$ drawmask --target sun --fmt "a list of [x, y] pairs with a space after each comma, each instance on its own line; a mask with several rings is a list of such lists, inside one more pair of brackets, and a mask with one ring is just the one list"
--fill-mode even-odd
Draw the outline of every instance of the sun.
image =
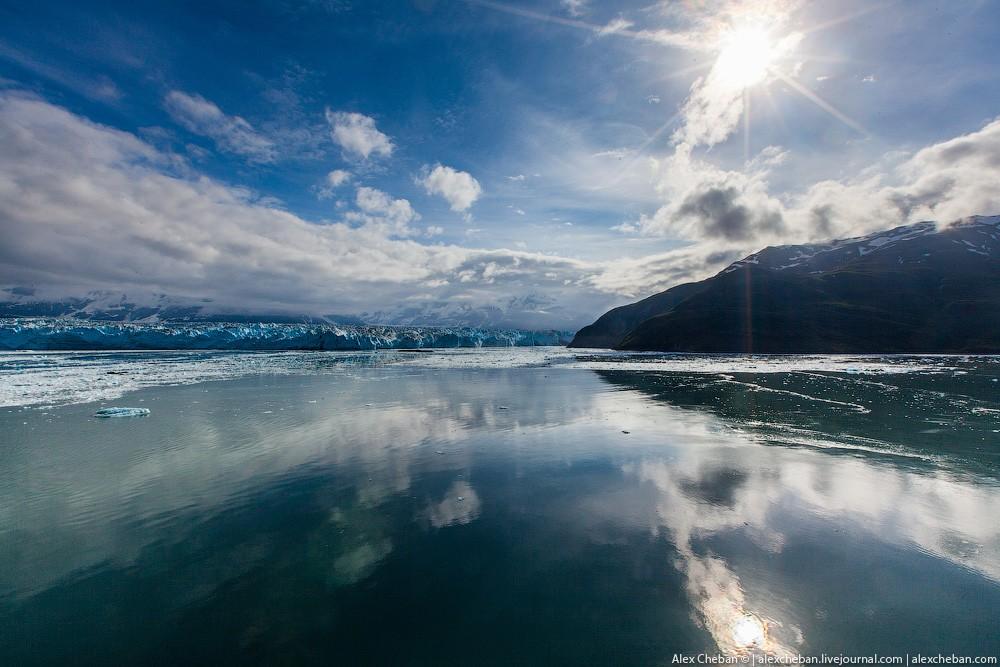
[[748, 88], [761, 82], [767, 77], [771, 66], [780, 54], [780, 50], [764, 28], [756, 26], [748, 26], [729, 31], [721, 38], [721, 49], [714, 68], [721, 83], [733, 89], [741, 89]]

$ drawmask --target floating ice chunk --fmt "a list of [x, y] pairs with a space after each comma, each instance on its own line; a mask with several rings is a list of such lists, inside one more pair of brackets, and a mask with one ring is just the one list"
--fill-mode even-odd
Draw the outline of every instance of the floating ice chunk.
[[146, 416], [150, 414], [150, 410], [145, 408], [129, 407], [112, 407], [98, 410], [94, 415], [95, 417], [102, 418], [137, 417]]

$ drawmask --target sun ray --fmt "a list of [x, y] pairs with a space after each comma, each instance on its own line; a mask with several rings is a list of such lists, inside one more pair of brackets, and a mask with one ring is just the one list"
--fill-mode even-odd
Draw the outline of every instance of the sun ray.
[[858, 11], [843, 15], [798, 31], [805, 34], [810, 34], [822, 31], [849, 21], [856, 19], [894, 4], [896, 4], [896, 0], [889, 0], [884, 2], [873, 4]]
[[763, 97], [767, 104], [770, 112], [771, 112], [769, 118], [775, 118], [780, 125], [783, 133], [787, 135], [789, 131], [789, 129], [783, 113], [781, 109], [775, 100], [770, 87], [765, 87], [763, 90], [764, 94]]
[[744, 167], [749, 164], [750, 146], [750, 115], [751, 111], [750, 102], [750, 93], [749, 88], [744, 88], [743, 95], [743, 103], [744, 107], [743, 116], [743, 141]]
[[688, 75], [696, 72], [707, 71], [714, 65], [714, 59], [710, 59], [703, 62], [683, 68], [673, 70], [669, 73], [651, 80], [654, 81], [663, 81]]
[[814, 92], [795, 80], [775, 68], [771, 68], [771, 72], [784, 83], [810, 101], [837, 119], [866, 137], [870, 136], [868, 130]]
[[682, 110], [678, 110], [663, 124], [642, 144], [633, 152], [632, 156], [623, 166], [616, 177], [610, 180], [607, 184], [595, 188], [595, 190], [603, 190], [617, 185], [644, 155], [647, 149], [669, 129], [683, 114]]

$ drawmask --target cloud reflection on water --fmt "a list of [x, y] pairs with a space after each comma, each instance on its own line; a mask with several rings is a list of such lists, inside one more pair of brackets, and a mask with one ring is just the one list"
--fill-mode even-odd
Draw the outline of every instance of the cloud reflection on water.
[[[610, 383], [590, 371], [565, 369], [470, 370], [360, 369], [351, 375], [248, 379], [142, 392], [154, 414], [140, 423], [109, 425], [88, 421], [89, 406], [2, 416], [16, 440], [0, 467], [0, 591], [25, 599], [93, 568], [129, 568], [159, 544], [186, 545], [208, 523], [264, 510], [277, 499], [311, 488], [294, 511], [320, 511], [327, 518], [309, 527], [301, 557], [332, 590], [369, 579], [406, 544], [398, 515], [450, 532], [484, 518], [500, 487], [476, 477], [482, 470], [513, 469], [516, 475], [592, 462], [610, 465], [588, 486], [561, 488], [562, 516], [543, 506], [530, 515], [546, 531], [551, 520], [596, 542], [595, 517], [633, 533], [663, 537], [670, 544], [694, 614], [723, 652], [759, 650], [780, 654], [796, 651], [810, 639], [808, 624], [781, 601], [787, 592], [732, 544], [739, 537], [753, 553], [779, 555], [809, 527], [851, 526], [873, 540], [918, 552], [1000, 583], [1000, 493], [994, 481], [954, 466], [884, 453], [778, 445], [774, 434], [734, 413], [719, 414], [717, 403], [674, 405], [667, 390], [651, 397], [640, 381]], [[206, 596], [290, 550], [281, 533], [262, 530], [208, 557], [215, 565], [192, 572], [200, 584], [185, 591], [178, 605]], [[834, 404], [819, 404], [796, 439], [837, 440], [842, 416]], [[750, 617], [763, 623], [765, 639], [756, 642]], [[621, 481], [640, 493], [615, 491]], [[29, 420], [28, 428], [14, 431], [16, 421]]]

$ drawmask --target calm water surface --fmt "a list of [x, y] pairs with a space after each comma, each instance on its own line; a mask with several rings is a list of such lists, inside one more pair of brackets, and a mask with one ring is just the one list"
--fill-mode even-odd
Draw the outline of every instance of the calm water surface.
[[[1000, 649], [1000, 360], [947, 358], [796, 362], [688, 357], [661, 365], [652, 358], [486, 352], [455, 355], [282, 356], [279, 370], [258, 366], [229, 373], [184, 374], [206, 358], [147, 355], [10, 355], [0, 360], [0, 439], [0, 664], [229, 664], [241, 662], [351, 664], [668, 664], [675, 653], [996, 655]], [[94, 410], [111, 405], [148, 407], [148, 418], [98, 420]], [[110, 381], [121, 383], [120, 397], [107, 392], [88, 395]], [[208, 361], [232, 366], [234, 357], [214, 355]], [[157, 387], [156, 376], [189, 383]]]

